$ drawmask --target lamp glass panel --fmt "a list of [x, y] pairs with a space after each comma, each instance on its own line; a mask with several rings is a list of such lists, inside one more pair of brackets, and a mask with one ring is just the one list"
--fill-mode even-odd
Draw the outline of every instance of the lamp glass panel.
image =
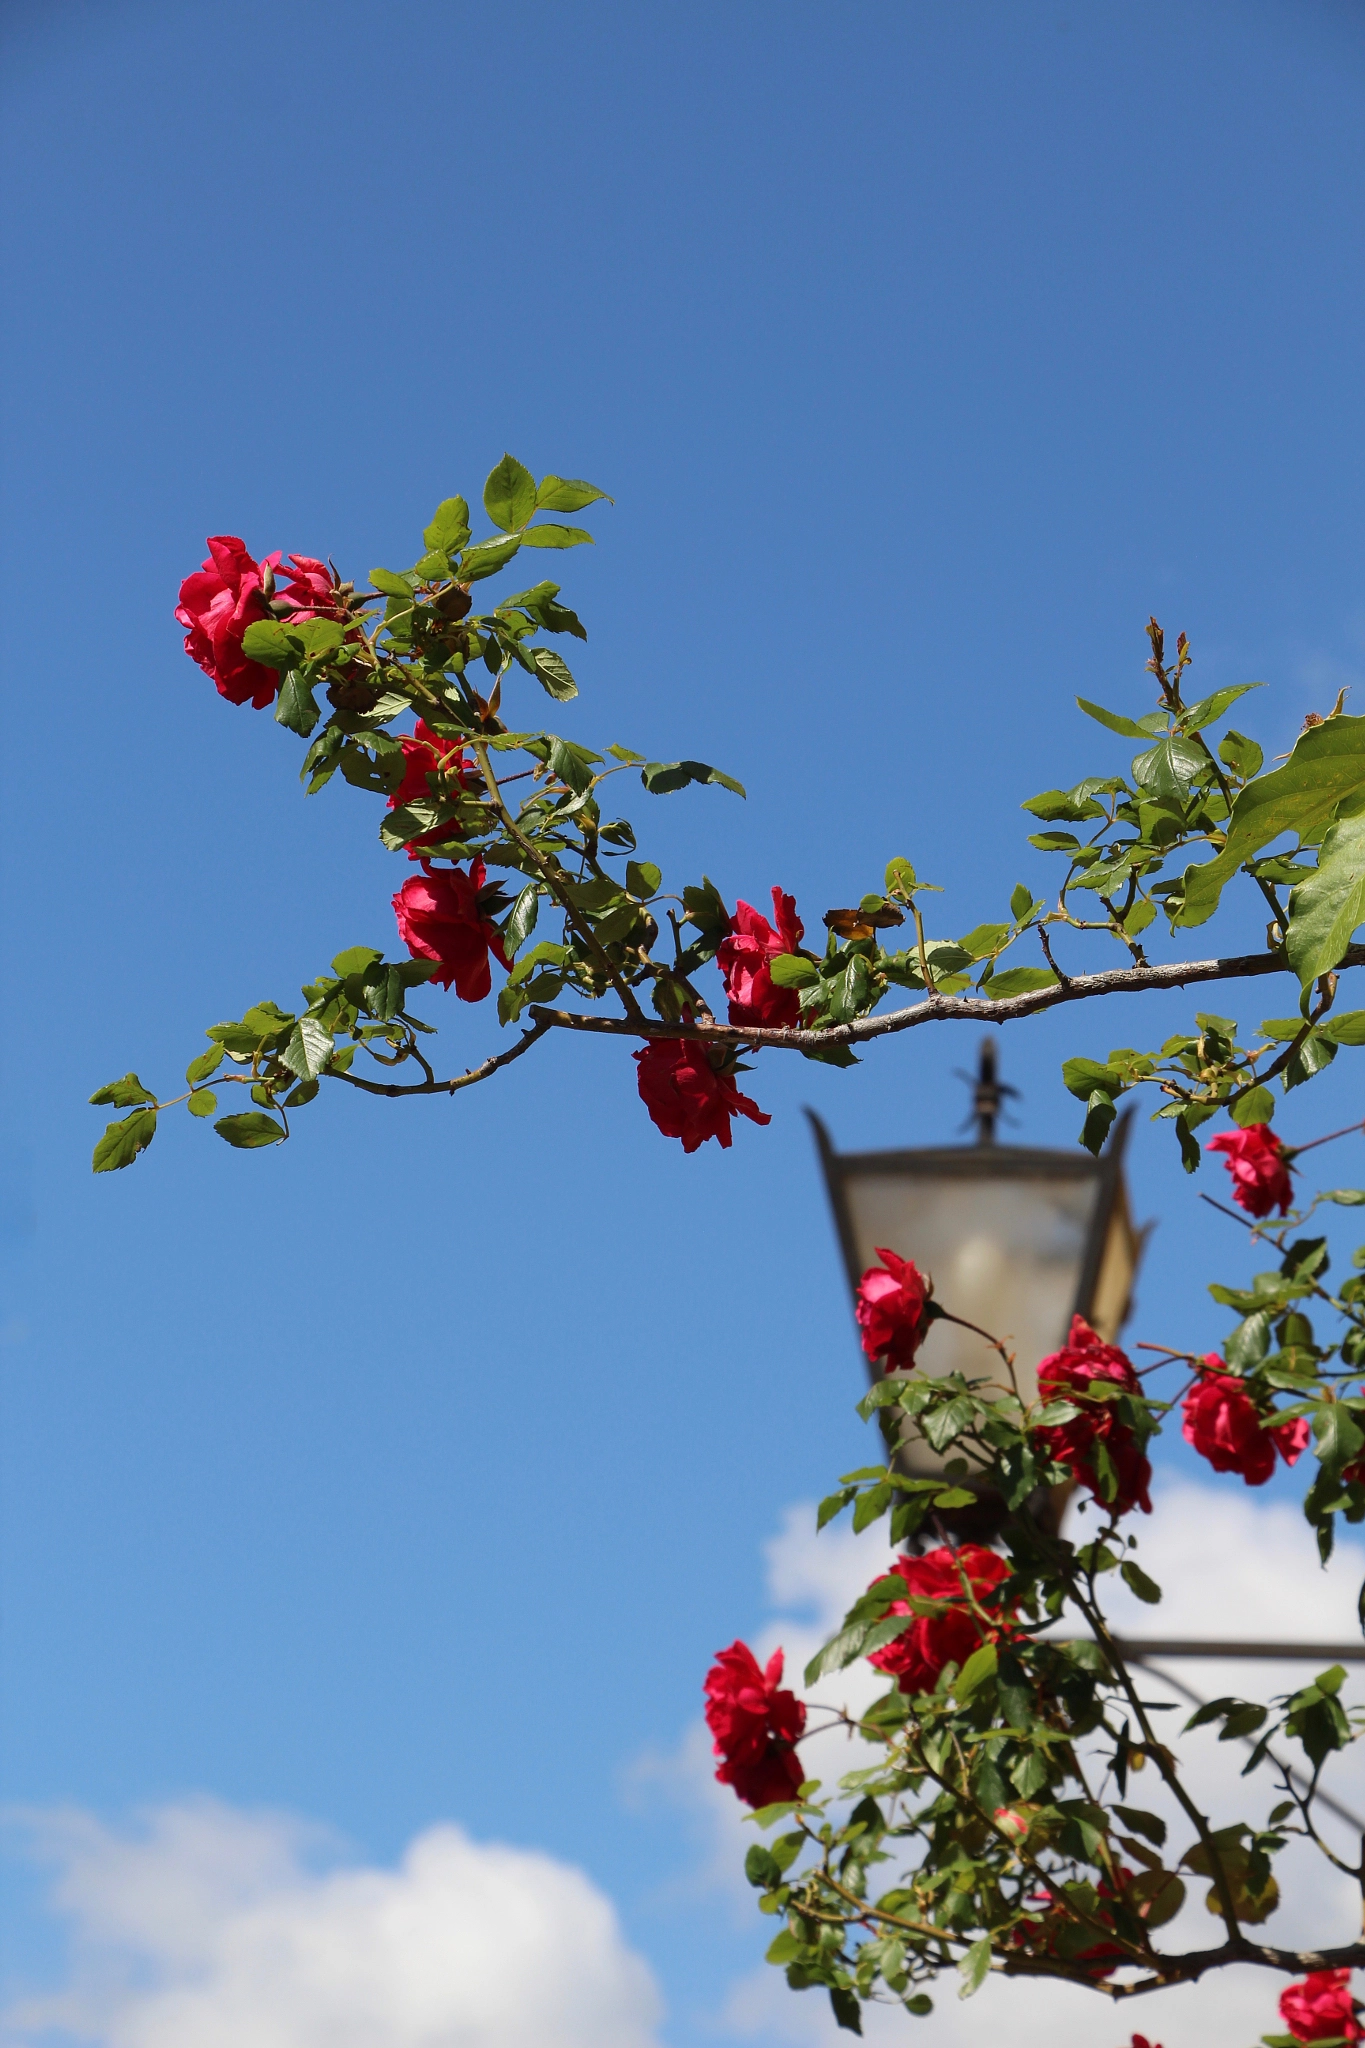
[[[877, 1263], [877, 1247], [886, 1246], [933, 1276], [936, 1300], [955, 1314], [1000, 1337], [1015, 1354], [1020, 1390], [1025, 1399], [1035, 1398], [1037, 1363], [1064, 1341], [1077, 1296], [1099, 1189], [1097, 1178], [948, 1176], [932, 1174], [861, 1173], [845, 1170], [844, 1193], [861, 1269]], [[950, 1323], [935, 1321], [918, 1355], [917, 1365], [935, 1375], [956, 1370], [977, 1378], [1002, 1365], [979, 1337]], [[1123, 1313], [1132, 1269], [1127, 1230], [1112, 1231], [1101, 1270], [1112, 1333]], [[936, 1471], [942, 1462], [922, 1440], [911, 1451], [909, 1463]]]

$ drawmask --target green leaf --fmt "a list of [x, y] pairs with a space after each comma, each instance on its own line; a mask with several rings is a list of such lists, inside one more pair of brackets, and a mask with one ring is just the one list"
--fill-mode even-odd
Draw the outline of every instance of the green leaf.
[[1112, 1096], [1122, 1093], [1126, 1084], [1117, 1068], [1082, 1058], [1073, 1058], [1063, 1062], [1062, 1075], [1064, 1085], [1078, 1100], [1087, 1101], [1094, 1090], [1100, 1089]]
[[862, 2031], [860, 2002], [853, 1991], [839, 1986], [829, 1986], [829, 1994], [831, 2006], [836, 2023], [842, 2029], [861, 2035]]
[[1274, 1097], [1268, 1088], [1258, 1085], [1252, 1089], [1233, 1106], [1230, 1113], [1234, 1122], [1242, 1129], [1252, 1125], [1269, 1123], [1273, 1118], [1275, 1103]]
[[1317, 869], [1290, 893], [1286, 954], [1304, 989], [1340, 963], [1358, 926], [1365, 920], [1365, 804], [1356, 799], [1345, 802], [1322, 842]]
[[991, 1958], [991, 1938], [987, 1934], [974, 1941], [957, 1965], [964, 1982], [958, 1996], [964, 1999], [974, 1994], [985, 1980], [990, 1968]]
[[288, 622], [287, 631], [291, 640], [301, 647], [309, 661], [334, 653], [343, 646], [345, 635], [344, 628], [337, 620], [326, 618], [312, 618]]
[[320, 1023], [314, 1018], [306, 1016], [299, 1020], [280, 1056], [283, 1063], [302, 1080], [314, 1080], [324, 1067], [333, 1050], [334, 1041]]
[[521, 535], [522, 544], [533, 547], [555, 549], [565, 549], [584, 544], [593, 544], [593, 538], [586, 530], [555, 523], [543, 523], [536, 526], [527, 527]]
[[1342, 1206], [1357, 1206], [1365, 1204], [1365, 1190], [1345, 1189], [1320, 1191], [1317, 1200], [1326, 1201]]
[[449, 553], [456, 552], [464, 546], [469, 537], [469, 508], [463, 497], [457, 496], [443, 501], [437, 508], [429, 525], [425, 528], [423, 537], [426, 548]]
[[992, 1000], [1012, 997], [1057, 985], [1059, 977], [1049, 968], [1015, 967], [990, 977], [981, 984], [981, 993]]
[[1173, 735], [1160, 738], [1148, 752], [1137, 757], [1132, 764], [1133, 777], [1140, 790], [1152, 796], [1182, 799], [1207, 765], [1207, 758], [1202, 748], [1194, 742]]
[[1097, 801], [1091, 792], [1095, 789], [1110, 790], [1117, 785], [1107, 781], [1080, 784], [1072, 791], [1050, 790], [1024, 802], [1021, 807], [1045, 821], [1077, 822], [1106, 816], [1104, 806]]
[[211, 1114], [217, 1109], [217, 1095], [212, 1089], [198, 1089], [190, 1094], [187, 1103], [188, 1112], [197, 1117], [203, 1117]]
[[531, 473], [509, 453], [505, 453], [501, 461], [490, 473], [484, 486], [483, 503], [490, 521], [504, 532], [513, 533], [525, 525], [536, 508], [536, 485]]
[[1245, 779], [1249, 780], [1259, 774], [1264, 762], [1263, 751], [1255, 741], [1234, 730], [1229, 730], [1220, 744], [1218, 750], [1219, 758]]
[[631, 896], [641, 901], [648, 900], [657, 894], [661, 884], [661, 871], [655, 864], [648, 862], [640, 863], [628, 861], [625, 868], [626, 885]]
[[1296, 831], [1302, 841], [1309, 841], [1345, 800], [1365, 790], [1365, 718], [1335, 716], [1301, 734], [1284, 766], [1252, 782], [1237, 795], [1228, 823], [1225, 846], [1212, 862], [1185, 870], [1185, 896], [1175, 922], [1190, 927], [1205, 922], [1215, 911], [1224, 886], [1241, 864], [1282, 833]]
[[1218, 721], [1236, 700], [1249, 692], [1267, 686], [1260, 681], [1221, 689], [1200, 700], [1177, 718], [1177, 729], [1182, 732], [1193, 733], [1204, 729]]
[[411, 602], [417, 579], [409, 573], [396, 573], [383, 568], [371, 569], [369, 580], [372, 587], [385, 595]]
[[582, 480], [561, 478], [555, 475], [548, 475], [541, 480], [536, 492], [536, 509], [568, 513], [577, 512], [598, 501], [614, 503], [607, 493]]
[[506, 540], [487, 542], [465, 550], [460, 559], [458, 580], [468, 583], [483, 579], [497, 572], [516, 554], [521, 543], [519, 537]]
[[775, 986], [783, 988], [803, 988], [813, 986], [820, 978], [817, 964], [803, 956], [783, 953], [771, 957], [768, 963], [771, 978]]
[[1164, 1820], [1148, 1812], [1117, 1804], [1113, 1810], [1130, 1830], [1151, 1842], [1158, 1848], [1164, 1846], [1167, 1836], [1167, 1826]]
[[717, 769], [706, 764], [690, 760], [668, 763], [652, 762], [645, 765], [641, 772], [642, 784], [653, 794], [671, 793], [693, 782], [703, 784], [712, 783], [717, 784], [743, 797], [747, 794], [741, 783]]
[[333, 973], [344, 978], [354, 974], [363, 974], [368, 967], [382, 958], [382, 952], [366, 946], [356, 946], [345, 950], [337, 955], [331, 962]]
[[578, 689], [569, 667], [554, 650], [537, 646], [529, 649], [529, 656], [538, 677], [547, 693], [557, 701], [569, 701], [578, 695]]
[[284, 676], [275, 709], [275, 720], [300, 736], [307, 737], [312, 733], [321, 715], [320, 707], [304, 674], [298, 668], [290, 668]]
[[505, 947], [508, 952], [515, 955], [535, 927], [538, 917], [539, 891], [536, 884], [528, 883], [520, 892], [509, 915], [505, 929]]
[[1282, 1075], [1282, 1086], [1286, 1092], [1296, 1086], [1301, 1085], [1323, 1070], [1336, 1056], [1337, 1046], [1314, 1030], [1299, 1046]]
[[1151, 737], [1143, 726], [1124, 716], [1111, 712], [1092, 702], [1078, 696], [1075, 701], [1083, 712], [1110, 730], [1124, 737], [1145, 738]]
[[119, 1080], [101, 1087], [88, 1099], [92, 1105], [125, 1108], [140, 1104], [155, 1104], [157, 1098], [152, 1092], [147, 1090], [134, 1073], [129, 1073]]
[[94, 1149], [91, 1169], [97, 1173], [120, 1169], [129, 1165], [151, 1142], [157, 1127], [157, 1111], [153, 1108], [141, 1108], [119, 1121], [109, 1124]]
[[962, 937], [958, 944], [961, 951], [972, 961], [985, 958], [996, 953], [1010, 936], [1011, 928], [1007, 924], [985, 923], [976, 927]]
[[246, 628], [242, 642], [243, 650], [249, 658], [262, 664], [280, 670], [293, 666], [299, 659], [299, 648], [284, 625], [276, 620], [254, 622]]
[[1321, 1404], [1312, 1418], [1317, 1455], [1324, 1468], [1335, 1476], [1365, 1448], [1365, 1433], [1349, 1409], [1339, 1401]]
[[1021, 882], [1012, 891], [1010, 899], [1011, 914], [1017, 924], [1026, 918], [1033, 908], [1034, 902], [1031, 890]]
[[1162, 1589], [1129, 1558], [1123, 1562], [1120, 1568], [1121, 1577], [1138, 1599], [1147, 1604], [1159, 1604], [1162, 1598]]
[[215, 1131], [236, 1149], [255, 1149], [282, 1141], [287, 1136], [282, 1126], [271, 1117], [260, 1112], [249, 1112], [222, 1118], [214, 1125]]
[[965, 1702], [986, 1680], [995, 1676], [998, 1666], [998, 1652], [995, 1644], [983, 1643], [968, 1657], [961, 1670], [953, 1689], [955, 1698], [961, 1703]]
[[1328, 1018], [1316, 1026], [1317, 1035], [1339, 1045], [1357, 1047], [1365, 1044], [1365, 1011], [1350, 1011]]
[[188, 1083], [193, 1087], [205, 1082], [217, 1071], [223, 1060], [224, 1052], [222, 1046], [216, 1046], [197, 1057], [187, 1067], [185, 1077]]

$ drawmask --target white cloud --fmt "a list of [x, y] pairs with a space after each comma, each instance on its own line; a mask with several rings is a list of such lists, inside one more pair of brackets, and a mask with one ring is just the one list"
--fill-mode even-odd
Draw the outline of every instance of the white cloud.
[[[1159, 1486], [1152, 1518], [1133, 1517], [1144, 1568], [1165, 1590], [1161, 1607], [1144, 1606], [1114, 1578], [1104, 1581], [1111, 1621], [1124, 1636], [1357, 1641], [1356, 1599], [1365, 1571], [1365, 1547], [1342, 1542], [1327, 1571], [1320, 1570], [1311, 1532], [1296, 1506], [1260, 1500], [1232, 1479], [1205, 1487], [1182, 1483]], [[1269, 1972], [1242, 1968], [1114, 2008], [1091, 1992], [1062, 1984], [993, 1978], [969, 2001], [959, 2002], [955, 1981], [939, 1986], [934, 2017], [918, 2024], [893, 2011], [868, 2015], [867, 2031], [877, 2048], [894, 2040], [943, 2048], [1120, 2048], [1135, 2028], [1166, 2048], [1248, 2043], [1276, 2026], [1276, 1999], [1285, 1979]], [[787, 1653], [787, 1679], [801, 1691], [801, 1668], [886, 1561], [885, 1537], [876, 1529], [856, 1538], [839, 1523], [816, 1537], [813, 1506], [790, 1507], [766, 1549], [769, 1593], [775, 1611], [751, 1637], [760, 1659], [780, 1644]], [[822, 1993], [792, 1994], [777, 1971], [763, 1968], [736, 1983], [718, 2020], [719, 2029], [732, 2038], [793, 2048], [834, 2048], [839, 2036]], [[1312, 1849], [1294, 1846], [1278, 1860], [1284, 1903], [1266, 1930], [1270, 1940], [1288, 1945], [1352, 1939], [1358, 1927], [1359, 1892]], [[670, 1764], [675, 1796], [689, 1796], [707, 1825], [703, 1870], [754, 1911], [741, 1868], [744, 1849], [754, 1836], [737, 1802], [713, 1782], [710, 1746], [698, 1722]], [[1267, 1773], [1241, 1780], [1246, 1751], [1203, 1730], [1183, 1741], [1195, 1794], [1215, 1823], [1263, 1815], [1279, 1795]], [[1205, 1698], [1228, 1691], [1263, 1700], [1303, 1682], [1314, 1665], [1188, 1661], [1166, 1667]], [[855, 1713], [884, 1683], [855, 1666], [806, 1694], [812, 1704], [846, 1703]], [[828, 1782], [864, 1760], [841, 1734], [802, 1745], [812, 1771]], [[1194, 1882], [1189, 1903], [1165, 1938], [1171, 1947], [1205, 1945], [1218, 1934]], [[1365, 1815], [1365, 1757], [1354, 1753], [1331, 1768], [1328, 1784], [1346, 1806]], [[1150, 1771], [1130, 1786], [1131, 1800], [1163, 1814], [1176, 1834], [1193, 1832], [1172, 1802], [1151, 1784]], [[1177, 1697], [1154, 1671], [1142, 1679], [1143, 1698]], [[1357, 1853], [1349, 1833], [1327, 1820], [1323, 1831], [1341, 1848]], [[1159, 1718], [1178, 1729], [1185, 1716], [1179, 1711]], [[755, 1947], [767, 1931], [755, 1918]]]
[[310, 1868], [304, 1856], [324, 1838], [287, 1817], [241, 1813], [204, 1800], [160, 1809], [137, 1835], [117, 1834], [86, 1814], [61, 1814], [31, 1820], [39, 1852], [56, 1868], [55, 1904], [71, 1925], [75, 1960], [69, 1989], [12, 2006], [0, 2036], [9, 2048], [65, 2036], [111, 2048], [415, 2048], [656, 2048], [660, 2002], [649, 1967], [624, 1942], [613, 1907], [582, 1872], [537, 1853], [473, 1841], [455, 1826], [434, 1826], [412, 1842], [397, 1868]]

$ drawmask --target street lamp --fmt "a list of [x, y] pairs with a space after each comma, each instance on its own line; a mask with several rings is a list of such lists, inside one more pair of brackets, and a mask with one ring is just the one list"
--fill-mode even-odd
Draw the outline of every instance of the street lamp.
[[[994, 1134], [1003, 1096], [1014, 1093], [998, 1080], [994, 1039], [983, 1041], [974, 1089], [975, 1145], [840, 1154], [820, 1119], [810, 1112], [851, 1291], [885, 1246], [932, 1276], [937, 1299], [955, 1315], [1001, 1338], [1013, 1353], [1021, 1397], [1036, 1400], [1038, 1362], [1064, 1344], [1073, 1313], [1081, 1313], [1107, 1343], [1115, 1340], [1127, 1316], [1144, 1234], [1134, 1228], [1122, 1166], [1127, 1120], [1121, 1119], [1100, 1159], [1082, 1151], [998, 1145]], [[919, 1351], [917, 1365], [927, 1373], [990, 1377], [991, 1359], [979, 1336], [945, 1320], [936, 1320]], [[1000, 1522], [1004, 1504], [983, 1493], [978, 1506], [945, 1518], [960, 1534], [987, 1535]], [[897, 1463], [910, 1474], [940, 1474], [946, 1459], [916, 1432], [901, 1449]], [[1063, 1499], [1052, 1499], [1049, 1519], [1059, 1516]], [[878, 1378], [876, 1362], [868, 1361], [870, 1379]]]

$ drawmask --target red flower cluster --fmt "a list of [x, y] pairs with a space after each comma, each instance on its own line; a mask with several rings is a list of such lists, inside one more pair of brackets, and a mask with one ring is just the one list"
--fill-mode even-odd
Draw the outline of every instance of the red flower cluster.
[[1351, 1970], [1344, 1968], [1311, 1973], [1303, 1981], [1289, 1985], [1281, 1994], [1279, 2008], [1281, 2017], [1296, 2040], [1307, 2043], [1338, 2038], [1353, 2044], [1365, 2038], [1365, 2034], [1356, 2016], [1360, 2005], [1350, 1991]]
[[[411, 802], [449, 795], [468, 786], [469, 762], [458, 742], [441, 738], [419, 720], [412, 735], [400, 741], [404, 762], [403, 781], [389, 798], [387, 808], [392, 811]], [[456, 836], [455, 828], [448, 823], [437, 826], [407, 842], [405, 847], [409, 860], [421, 859], [421, 849]]]
[[1307, 1417], [1266, 1427], [1242, 1380], [1224, 1370], [1224, 1361], [1216, 1354], [1206, 1354], [1203, 1373], [1184, 1399], [1182, 1435], [1219, 1472], [1238, 1472], [1249, 1486], [1266, 1484], [1274, 1470], [1276, 1449], [1291, 1467], [1307, 1446], [1310, 1431]]
[[[280, 685], [280, 673], [245, 656], [242, 644], [248, 626], [276, 617], [267, 597], [282, 558], [278, 550], [256, 563], [239, 537], [223, 535], [208, 538], [208, 560], [182, 583], [175, 617], [186, 629], [185, 650], [214, 681], [220, 695], [237, 705], [250, 701], [255, 708], [265, 708], [274, 700]], [[343, 609], [337, 597], [338, 580], [324, 564], [312, 558], [292, 556], [280, 580], [281, 615], [293, 619], [339, 615]]]
[[865, 1270], [857, 1291], [856, 1312], [864, 1352], [872, 1361], [885, 1357], [885, 1371], [910, 1368], [929, 1325], [924, 1314], [930, 1288], [912, 1261], [905, 1260], [885, 1247], [876, 1248], [883, 1265]]
[[799, 1023], [800, 1010], [798, 991], [774, 986], [769, 962], [776, 956], [796, 952], [804, 935], [804, 926], [796, 914], [795, 898], [774, 886], [771, 890], [776, 929], [752, 906], [740, 899], [730, 926], [730, 934], [718, 949], [717, 960], [729, 1000], [730, 1024], [785, 1028]]
[[1225, 1154], [1225, 1164], [1233, 1177], [1233, 1200], [1253, 1217], [1265, 1218], [1277, 1204], [1282, 1216], [1291, 1205], [1293, 1194], [1285, 1147], [1267, 1124], [1255, 1124], [1231, 1133], [1221, 1133], [1208, 1141], [1208, 1150]]
[[632, 1056], [638, 1064], [637, 1088], [654, 1124], [666, 1136], [681, 1139], [686, 1153], [693, 1153], [704, 1141], [715, 1137], [724, 1149], [732, 1146], [731, 1118], [738, 1113], [763, 1126], [772, 1119], [737, 1088], [732, 1077], [712, 1067], [705, 1048], [700, 1042], [653, 1038], [645, 1048]]
[[[943, 1603], [935, 1614], [917, 1615], [910, 1628], [868, 1656], [872, 1666], [898, 1678], [900, 1690], [910, 1695], [933, 1690], [944, 1667], [950, 1662], [962, 1665], [983, 1640], [997, 1638], [1003, 1625], [993, 1627], [974, 1611], [973, 1601], [978, 1605], [1010, 1575], [1004, 1558], [980, 1546], [968, 1544], [955, 1551], [942, 1546], [919, 1557], [897, 1556], [890, 1569], [904, 1580], [908, 1594], [915, 1599]], [[908, 1601], [896, 1600], [887, 1610], [889, 1617], [913, 1613]]]
[[424, 860], [424, 875], [410, 877], [392, 899], [401, 938], [412, 956], [437, 961], [440, 971], [432, 978], [448, 989], [453, 981], [458, 998], [470, 1002], [482, 1000], [491, 990], [490, 951], [505, 968], [509, 965], [498, 928], [481, 911], [480, 896], [486, 884], [483, 859], [475, 858], [467, 875], [460, 868], [434, 869]]
[[738, 1640], [719, 1654], [705, 1681], [706, 1719], [713, 1738], [714, 1753], [724, 1759], [714, 1775], [719, 1782], [731, 1785], [742, 1800], [756, 1808], [794, 1798], [805, 1776], [794, 1746], [805, 1729], [806, 1707], [791, 1691], [779, 1689], [783, 1671], [783, 1653], [779, 1648], [762, 1671], [748, 1646]]
[[[1079, 1314], [1073, 1318], [1067, 1346], [1039, 1362], [1038, 1389], [1043, 1400], [1064, 1399], [1080, 1403], [1084, 1412], [1068, 1422], [1044, 1426], [1035, 1433], [1052, 1458], [1067, 1467], [1101, 1504], [1121, 1516], [1136, 1506], [1150, 1514], [1151, 1467], [1131, 1429], [1121, 1420], [1112, 1404], [1089, 1395], [1091, 1385], [1105, 1382], [1132, 1394], [1139, 1392], [1139, 1382], [1130, 1361], [1120, 1349], [1105, 1344]], [[1096, 1450], [1103, 1443], [1117, 1478], [1117, 1492], [1112, 1504], [1104, 1499], [1097, 1467]]]

